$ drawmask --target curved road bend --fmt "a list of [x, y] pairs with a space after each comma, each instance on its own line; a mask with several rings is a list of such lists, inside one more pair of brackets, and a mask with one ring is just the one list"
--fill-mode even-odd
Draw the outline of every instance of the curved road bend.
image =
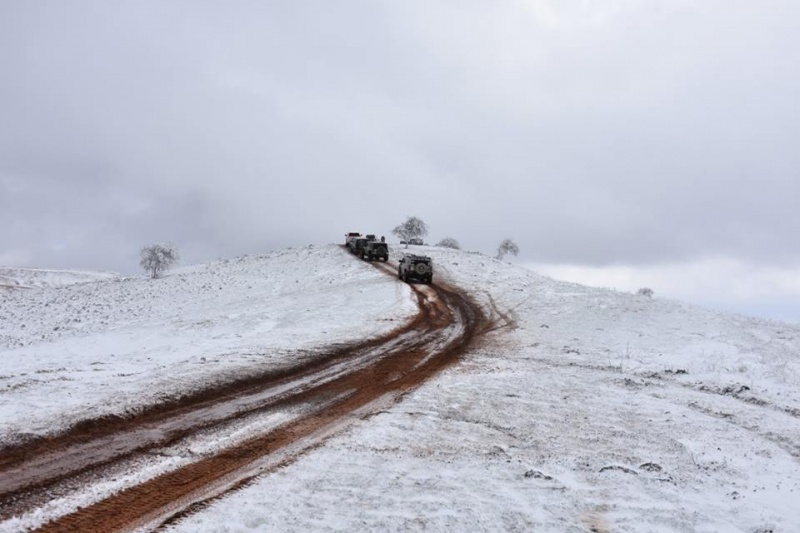
[[[0, 521], [47, 508], [48, 502], [63, 501], [66, 513], [41, 526], [40, 531], [118, 531], [136, 528], [152, 529], [291, 460], [347, 425], [354, 418], [365, 418], [458, 360], [485, 330], [486, 320], [480, 308], [466, 294], [440, 283], [432, 285], [412, 285], [420, 311], [412, 321], [382, 337], [334, 351], [310, 363], [278, 373], [268, 373], [192, 396], [174, 404], [155, 406], [141, 415], [124, 419], [88, 421], [59, 436], [0, 451]], [[191, 456], [177, 466], [157, 468], [180, 450], [239, 431], [246, 437], [226, 440], [227, 446]], [[98, 501], [81, 499], [101, 484], [112, 487]], [[392, 265], [375, 263], [386, 275], [397, 275]], [[148, 469], [157, 473], [143, 478], [142, 472]]]

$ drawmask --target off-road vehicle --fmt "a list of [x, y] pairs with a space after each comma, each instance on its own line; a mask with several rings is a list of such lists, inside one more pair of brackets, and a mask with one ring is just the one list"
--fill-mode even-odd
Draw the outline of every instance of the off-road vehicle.
[[410, 254], [407, 254], [400, 259], [398, 269], [398, 277], [405, 282], [412, 280], [416, 280], [431, 284], [433, 275], [433, 265], [430, 257]]
[[345, 245], [349, 247], [350, 245], [351, 240], [355, 239], [363, 236], [360, 232], [349, 232], [345, 234]]
[[374, 240], [367, 241], [362, 250], [361, 258], [371, 261], [377, 259], [383, 259], [384, 261], [388, 261], [388, 246], [385, 242]]
[[359, 237], [351, 240], [349, 244], [350, 251], [354, 254], [360, 257], [362, 256], [364, 247], [368, 241], [365, 237]]

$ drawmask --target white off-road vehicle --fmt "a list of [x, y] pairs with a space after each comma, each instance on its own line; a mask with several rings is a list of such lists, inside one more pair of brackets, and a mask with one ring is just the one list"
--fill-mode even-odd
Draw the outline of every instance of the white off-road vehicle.
[[345, 234], [345, 246], [350, 247], [350, 243], [352, 240], [364, 236], [359, 232], [349, 232]]

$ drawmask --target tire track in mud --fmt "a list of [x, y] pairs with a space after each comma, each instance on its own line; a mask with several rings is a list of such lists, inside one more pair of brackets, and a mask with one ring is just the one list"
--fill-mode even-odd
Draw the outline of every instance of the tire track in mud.
[[[156, 406], [141, 415], [127, 419], [88, 421], [66, 434], [2, 451], [0, 462], [0, 521], [36, 511], [53, 499], [86, 490], [126, 462], [135, 465], [135, 458], [159, 453], [162, 448], [236, 421], [281, 409], [298, 412], [291, 420], [188, 464], [135, 485], [41, 525], [40, 531], [117, 531], [138, 528], [151, 529], [293, 459], [357, 419], [367, 417], [388, 402], [394, 402], [461, 357], [479, 338], [488, 322], [478, 305], [457, 289], [440, 283], [432, 285], [411, 285], [418, 302], [419, 312], [413, 320], [380, 338], [339, 349], [311, 363], [277, 373], [263, 375], [204, 392], [171, 405]], [[385, 263], [374, 265], [389, 275], [396, 275], [391, 266]]]
[[497, 319], [491, 321], [495, 324], [489, 331], [504, 329], [514, 330], [518, 328], [518, 321], [514, 309], [510, 309], [506, 312], [501, 311], [490, 292], [486, 291], [485, 295], [488, 301], [493, 317], [498, 316], [503, 319], [501, 324]]

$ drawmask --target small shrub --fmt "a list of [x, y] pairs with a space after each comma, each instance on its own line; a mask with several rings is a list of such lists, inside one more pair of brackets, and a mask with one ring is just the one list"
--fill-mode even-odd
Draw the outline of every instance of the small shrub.
[[517, 256], [519, 252], [518, 246], [510, 239], [504, 239], [498, 247], [497, 253], [495, 257], [496, 259], [501, 260], [509, 253], [515, 256]]
[[460, 250], [461, 246], [456, 239], [450, 237], [446, 237], [439, 241], [436, 246], [454, 249]]
[[649, 298], [653, 297], [654, 293], [653, 289], [652, 289], [648, 287], [642, 287], [644, 288], [640, 288], [637, 292], [637, 295]]

